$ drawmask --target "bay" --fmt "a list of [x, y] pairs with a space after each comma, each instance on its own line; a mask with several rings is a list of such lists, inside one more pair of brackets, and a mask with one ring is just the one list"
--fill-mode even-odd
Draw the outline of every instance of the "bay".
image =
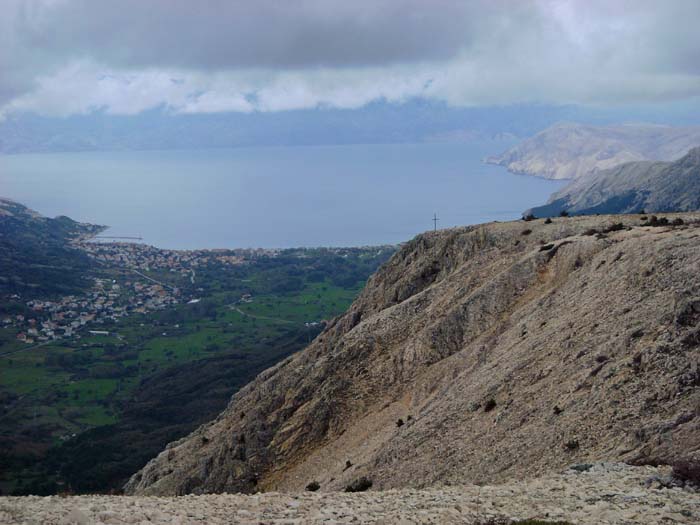
[[144, 242], [163, 248], [185, 249], [206, 248], [276, 248], [310, 246], [357, 246], [404, 242], [423, 231], [433, 229], [433, 213], [439, 216], [438, 228], [518, 218], [525, 209], [543, 202], [564, 183], [510, 174], [501, 167], [484, 164], [481, 158], [502, 151], [511, 145], [508, 141], [479, 142], [248, 148], [200, 150], [124, 151], [7, 155], [0, 157], [0, 196], [16, 200], [47, 216], [66, 215], [81, 221], [111, 226], [105, 235], [142, 237]]

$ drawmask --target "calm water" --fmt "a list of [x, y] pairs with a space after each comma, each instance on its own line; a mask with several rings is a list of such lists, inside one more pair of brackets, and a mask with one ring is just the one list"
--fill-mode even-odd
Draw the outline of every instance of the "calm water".
[[544, 202], [562, 183], [509, 174], [502, 168], [483, 164], [480, 159], [510, 146], [502, 141], [473, 144], [422, 144], [260, 148], [217, 150], [72, 153], [0, 156], [0, 196], [14, 199], [48, 216], [67, 215], [77, 220], [110, 225], [109, 234], [141, 236], [147, 243], [166, 248], [346, 246], [403, 242], [421, 231], [432, 229], [432, 215], [437, 211], [440, 227], [518, 218], [524, 209]]

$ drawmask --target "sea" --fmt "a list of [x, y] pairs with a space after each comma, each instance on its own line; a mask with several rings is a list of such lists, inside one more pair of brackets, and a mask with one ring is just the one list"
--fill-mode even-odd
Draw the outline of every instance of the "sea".
[[273, 248], [397, 244], [427, 230], [492, 221], [506, 221], [520, 218], [524, 209], [541, 204], [564, 183], [508, 173], [504, 168], [484, 163], [482, 158], [500, 152], [513, 145], [506, 141], [481, 142], [237, 148], [233, 149], [88, 152], [0, 155], [0, 197], [11, 198], [47, 216], [67, 215], [75, 220], [110, 226], [104, 235], [142, 238], [142, 242], [162, 248], [179, 249], [223, 248]]

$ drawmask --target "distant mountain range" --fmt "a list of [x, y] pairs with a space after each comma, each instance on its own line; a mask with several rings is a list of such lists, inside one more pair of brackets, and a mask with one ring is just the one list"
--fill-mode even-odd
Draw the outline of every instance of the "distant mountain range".
[[592, 173], [574, 180], [564, 188], [552, 195], [547, 205], [534, 208], [529, 212], [538, 217], [559, 215], [564, 210], [570, 213], [581, 214], [637, 213], [641, 212], [692, 211], [700, 209], [700, 147], [696, 147], [678, 160], [671, 162], [653, 162], [649, 161], [631, 162], [610, 169]]
[[567, 120], [601, 125], [634, 119], [672, 123], [676, 125], [700, 124], [697, 113], [683, 108], [661, 113], [637, 110], [600, 110], [574, 106], [513, 105], [509, 106], [460, 108], [421, 99], [415, 99], [402, 103], [379, 101], [357, 109], [320, 108], [303, 110], [272, 112], [192, 114], [176, 114], [163, 107], [133, 115], [113, 115], [101, 111], [65, 117], [46, 117], [33, 114], [13, 114], [0, 121], [0, 153], [169, 149], [193, 149], [261, 146], [283, 146], [426, 142], [439, 141], [466, 141], [530, 136], [558, 121]]
[[487, 162], [504, 166], [511, 172], [553, 179], [576, 179], [632, 161], [670, 161], [678, 159], [694, 147], [700, 145], [700, 127], [677, 127], [648, 124], [633, 124], [597, 126], [575, 123], [558, 123], [515, 146], [501, 155], [489, 158]]

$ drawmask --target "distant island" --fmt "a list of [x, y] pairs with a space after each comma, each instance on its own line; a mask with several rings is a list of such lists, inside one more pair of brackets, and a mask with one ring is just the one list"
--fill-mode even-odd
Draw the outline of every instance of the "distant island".
[[645, 124], [630, 124], [610, 126], [594, 126], [572, 123], [559, 123], [524, 141], [500, 155], [487, 158], [486, 162], [502, 165], [512, 172], [545, 178], [571, 181], [568, 185], [553, 194], [546, 204], [526, 210], [523, 215], [531, 217], [552, 217], [563, 213], [576, 214], [595, 214], [694, 211], [700, 209], [700, 127], [676, 127]]
[[511, 172], [551, 179], [576, 179], [629, 162], [649, 160], [658, 161], [673, 161], [686, 154], [691, 148], [700, 145], [700, 127], [678, 127], [649, 124], [629, 124], [601, 126], [564, 122], [554, 125], [527, 139], [500, 155], [487, 158], [487, 162], [503, 166]]

